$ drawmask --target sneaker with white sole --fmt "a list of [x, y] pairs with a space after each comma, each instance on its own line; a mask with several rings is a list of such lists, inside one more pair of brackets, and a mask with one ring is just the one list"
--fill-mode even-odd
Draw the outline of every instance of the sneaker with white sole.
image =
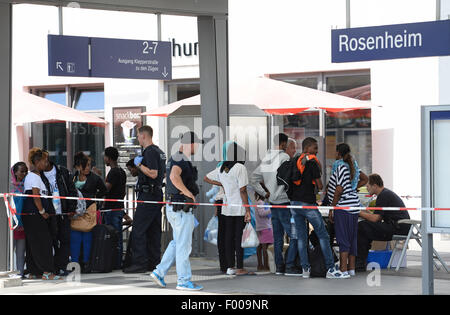
[[158, 275], [154, 270], [150, 275], [152, 279], [156, 283], [161, 287], [165, 288], [166, 287], [166, 283], [165, 283], [163, 278]]
[[326, 278], [329, 279], [346, 279], [350, 278], [350, 275], [346, 272], [341, 272], [337, 266], [334, 266], [327, 271]]
[[308, 279], [306, 278], [310, 278], [311, 268], [312, 267], [307, 267], [309, 268], [303, 268], [302, 277]]
[[284, 275], [287, 276], [294, 276], [301, 277], [302, 275], [302, 271], [296, 268], [286, 268]]
[[229, 275], [236, 275], [236, 270], [232, 268], [228, 268], [226, 274]]
[[348, 270], [349, 275], [353, 277], [353, 276], [357, 275], [355, 273], [355, 270]]
[[184, 284], [178, 284], [176, 288], [176, 289], [180, 290], [193, 291], [198, 291], [203, 289], [203, 286], [194, 284], [194, 283], [190, 281]]

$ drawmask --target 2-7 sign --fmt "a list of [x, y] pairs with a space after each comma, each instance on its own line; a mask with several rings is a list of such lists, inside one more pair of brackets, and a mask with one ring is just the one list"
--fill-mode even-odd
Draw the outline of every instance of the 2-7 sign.
[[58, 76], [82, 76], [112, 78], [146, 79], [171, 80], [172, 65], [171, 42], [115, 39], [105, 38], [95, 38], [49, 35], [49, 75]]
[[[156, 54], [156, 49], [158, 45], [158, 42], [151, 42], [151, 44], [150, 45], [148, 41], [144, 41], [143, 44], [144, 48], [143, 50], [143, 54], [147, 54], [151, 53], [148, 51], [150, 50], [154, 53], [152, 54]], [[154, 46], [149, 46], [152, 45]]]

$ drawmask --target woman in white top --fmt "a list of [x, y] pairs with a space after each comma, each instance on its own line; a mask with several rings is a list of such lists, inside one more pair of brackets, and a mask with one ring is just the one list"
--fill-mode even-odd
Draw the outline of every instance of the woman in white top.
[[[49, 203], [50, 199], [36, 197], [32, 198], [26, 198], [23, 211], [24, 215], [22, 219], [26, 236], [26, 265], [30, 275], [29, 278], [35, 278], [42, 277], [43, 280], [57, 280], [61, 278], [53, 274], [54, 266], [52, 240], [49, 223], [48, 221], [49, 217], [48, 211], [52, 209]], [[41, 178], [40, 173], [46, 169], [48, 161], [48, 155], [42, 150], [38, 148], [34, 148], [30, 150], [28, 158], [30, 165], [31, 172], [29, 172], [25, 178], [24, 185], [24, 189], [25, 193], [34, 195], [47, 196], [48, 194], [46, 187]]]
[[227, 155], [227, 147], [234, 142], [229, 141], [223, 144], [222, 153], [223, 161], [218, 163], [217, 168], [208, 174], [204, 177], [204, 181], [210, 184], [219, 186], [219, 190], [215, 197], [215, 202], [217, 205], [215, 214], [218, 218], [218, 227], [217, 244], [219, 257], [219, 261], [220, 269], [222, 273], [226, 273], [228, 268], [228, 264], [226, 256], [225, 247], [225, 217], [222, 213], [222, 208], [221, 204], [223, 204], [225, 197], [225, 193], [221, 184], [213, 180], [217, 175], [217, 173], [220, 169], [226, 159]]
[[244, 227], [246, 222], [251, 222], [250, 207], [244, 207], [243, 205], [248, 204], [248, 196], [247, 192], [248, 178], [247, 170], [244, 165], [245, 161], [245, 150], [233, 142], [228, 148], [227, 153], [227, 158], [222, 165], [207, 176], [213, 184], [218, 185], [223, 187], [225, 194], [224, 206], [222, 208], [222, 214], [224, 217], [225, 228], [224, 237], [224, 243], [227, 266], [227, 274], [246, 275], [250, 273], [243, 268], [244, 250], [241, 246], [241, 241]]

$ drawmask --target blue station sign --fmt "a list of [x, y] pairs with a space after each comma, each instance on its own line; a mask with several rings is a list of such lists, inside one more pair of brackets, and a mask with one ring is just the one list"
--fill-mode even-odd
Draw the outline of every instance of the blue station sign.
[[333, 63], [406, 58], [434, 56], [443, 56], [450, 55], [450, 20], [416, 23], [368, 27], [332, 30], [332, 61]]
[[70, 76], [116, 78], [170, 80], [172, 76], [172, 59], [171, 42], [138, 40], [129, 40], [119, 39], [49, 35], [48, 38], [48, 64], [50, 76]]

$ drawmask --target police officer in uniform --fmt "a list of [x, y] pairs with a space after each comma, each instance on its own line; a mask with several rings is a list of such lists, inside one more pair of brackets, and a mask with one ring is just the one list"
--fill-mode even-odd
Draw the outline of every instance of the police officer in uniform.
[[173, 230], [173, 239], [169, 244], [160, 263], [151, 274], [151, 278], [161, 287], [165, 287], [164, 277], [175, 261], [178, 279], [176, 288], [180, 290], [186, 290], [193, 291], [200, 290], [204, 287], [195, 284], [191, 282], [191, 269], [189, 258], [192, 248], [192, 235], [195, 223], [195, 219], [192, 212], [193, 206], [185, 203], [192, 203], [196, 201], [195, 196], [200, 192], [196, 183], [197, 177], [197, 171], [193, 166], [189, 158], [194, 155], [199, 143], [204, 143], [192, 132], [185, 132], [181, 138], [181, 146], [178, 152], [173, 155], [168, 161], [166, 171], [166, 199], [171, 202], [180, 204], [171, 204], [166, 206], [166, 213]]
[[[161, 219], [162, 215], [161, 210], [162, 204], [138, 203], [136, 210], [135, 217], [133, 218], [131, 247], [132, 251], [131, 266], [124, 269], [124, 273], [144, 273], [148, 270], [153, 270], [159, 264], [161, 255]], [[138, 137], [139, 143], [144, 149], [141, 156], [135, 157], [134, 163], [139, 170], [137, 188], [138, 196], [138, 200], [149, 201], [163, 201], [162, 185], [165, 174], [165, 163], [166, 157], [164, 153], [158, 146], [154, 145], [152, 140], [153, 134], [153, 129], [149, 126], [142, 126], [138, 131]]]

